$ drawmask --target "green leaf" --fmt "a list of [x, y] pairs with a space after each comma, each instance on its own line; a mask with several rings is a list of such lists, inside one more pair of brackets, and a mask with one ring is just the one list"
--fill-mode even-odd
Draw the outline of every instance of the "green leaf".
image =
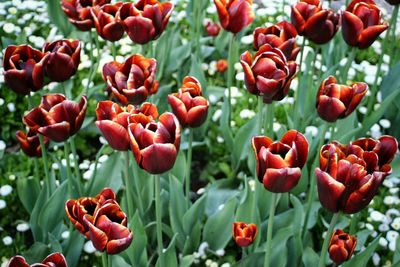
[[44, 232], [40, 225], [38, 221], [40, 217], [39, 216], [39, 215], [42, 210], [43, 205], [45, 204], [47, 200], [48, 188], [45, 186], [43, 186], [38, 198], [37, 198], [33, 209], [31, 214], [29, 223], [32, 231], [33, 236], [35, 241], [44, 241], [45, 237], [44, 236]]
[[74, 230], [70, 232], [69, 238], [65, 240], [62, 244], [63, 249], [63, 253], [65, 256], [69, 267], [73, 267], [77, 266], [82, 250], [85, 239], [81, 233], [75, 230]]
[[224, 101], [222, 107], [222, 112], [220, 120], [220, 131], [229, 150], [229, 151], [233, 151], [234, 147], [234, 142], [233, 135], [230, 124], [229, 119], [229, 112], [228, 114], [229, 108], [228, 97], [224, 97]]
[[285, 228], [281, 228], [277, 231], [274, 231], [274, 236], [272, 241], [272, 245], [273, 249], [271, 255], [271, 266], [275, 266], [277, 267], [281, 266], [283, 267], [286, 265], [287, 259], [287, 255], [288, 253], [286, 244], [289, 238], [293, 235], [293, 231], [292, 226], [290, 226]]
[[193, 226], [196, 222], [201, 221], [204, 216], [206, 200], [206, 195], [203, 195], [203, 196], [196, 200], [193, 204], [186, 212], [183, 217], [183, 226], [184, 230], [187, 235], [190, 235]]
[[308, 247], [303, 251], [302, 261], [305, 267], [306, 266], [318, 266], [319, 258], [319, 256], [312, 248]]
[[35, 242], [26, 252], [22, 254], [24, 258], [25, 258], [27, 262], [42, 262], [43, 259], [48, 256], [49, 252], [49, 248], [46, 244], [39, 242]]
[[172, 175], [175, 176], [183, 185], [184, 181], [186, 168], [186, 158], [185, 154], [182, 149], [183, 149], [182, 146], [181, 146], [176, 160], [173, 168], [171, 171]]
[[225, 203], [222, 209], [218, 212], [209, 217], [204, 227], [203, 234], [203, 241], [208, 242], [210, 249], [215, 251], [219, 249], [223, 249], [232, 238], [232, 232], [231, 228], [234, 221], [234, 213], [236, 206], [236, 198], [232, 198]]
[[148, 242], [147, 237], [143, 223], [138, 212], [137, 211], [130, 221], [129, 228], [133, 231], [134, 237], [134, 241], [133, 239], [131, 246], [125, 251], [129, 258], [132, 266], [146, 266], [148, 260], [146, 247]]
[[252, 222], [256, 223], [253, 219], [254, 217], [258, 218], [259, 217], [258, 212], [258, 210], [255, 211], [253, 207], [255, 199], [255, 192], [253, 192], [248, 184], [247, 177], [245, 180], [245, 185], [244, 194], [240, 202], [236, 212], [236, 216], [235, 221], [239, 221], [248, 223]]
[[192, 266], [193, 261], [194, 263], [195, 257], [194, 255], [189, 255], [182, 257], [182, 258], [179, 263], [179, 267], [188, 267]]
[[207, 191], [207, 201], [205, 207], [206, 207], [205, 212], [208, 217], [219, 211], [219, 207], [224, 204], [230, 199], [238, 194], [240, 192], [236, 189], [236, 184], [233, 184], [233, 179], [224, 179], [213, 182], [210, 186]]
[[240, 160], [244, 159], [247, 156], [249, 156], [249, 152], [251, 147], [251, 138], [256, 135], [257, 127], [257, 120], [256, 116], [249, 121], [240, 128], [237, 133], [234, 139], [233, 156], [234, 166], [238, 169], [240, 162]]
[[35, 203], [39, 196], [40, 192], [40, 186], [36, 180], [35, 179], [27, 178], [21, 178], [17, 180], [17, 188], [18, 196], [21, 202], [25, 208], [29, 213], [32, 213], [32, 211], [35, 205]]
[[378, 246], [381, 235], [378, 235], [369, 245], [364, 251], [354, 256], [348, 261], [344, 263], [343, 267], [362, 267], [367, 266], [367, 264], [369, 260], [375, 251]]
[[[178, 262], [176, 256], [175, 246], [176, 238], [178, 234], [175, 234], [172, 239], [169, 245], [162, 254], [161, 256], [163, 259], [164, 266], [178, 266]], [[160, 258], [159, 258], [156, 264], [156, 267], [160, 267]]]
[[192, 76], [193, 76], [199, 80], [204, 91], [206, 91], [207, 81], [205, 76], [201, 67], [201, 64], [194, 54], [192, 54], [191, 57], [191, 65], [189, 75]]
[[71, 31], [72, 31], [73, 27], [67, 19], [66, 15], [64, 13], [61, 8], [60, 1], [48, 0], [46, 0], [47, 4], [48, 12], [50, 19], [58, 28], [64, 35], [64, 36], [68, 36]]

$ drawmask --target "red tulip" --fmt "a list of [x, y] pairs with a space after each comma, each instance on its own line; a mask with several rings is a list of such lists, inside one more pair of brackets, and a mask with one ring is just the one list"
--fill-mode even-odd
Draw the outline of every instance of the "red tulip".
[[381, 18], [381, 12], [379, 8], [373, 0], [353, 0], [346, 9], [343, 13], [342, 18], [342, 27], [343, 37], [346, 42], [349, 46], [353, 46], [362, 49], [368, 48], [378, 37], [378, 36], [388, 28], [388, 24], [383, 22]]
[[87, 97], [82, 95], [80, 103], [76, 103], [66, 99], [64, 95], [60, 94], [49, 94], [42, 97], [41, 104], [37, 107], [33, 109], [23, 117], [24, 124], [28, 126], [32, 132], [37, 132], [56, 142], [60, 142], [64, 141], [75, 134], [81, 127], [86, 113], [87, 105]]
[[214, 37], [218, 35], [220, 31], [220, 25], [219, 27], [218, 23], [214, 23], [213, 21], [208, 21], [206, 25], [205, 24], [205, 29], [207, 33], [209, 36], [213, 36]]
[[172, 2], [160, 2], [156, 0], [139, 0], [136, 4], [130, 3], [124, 3], [121, 7], [117, 14], [117, 18], [121, 20], [128, 35], [133, 42], [139, 44], [145, 44], [160, 37], [167, 25], [174, 6]]
[[330, 257], [332, 261], [339, 265], [346, 261], [350, 259], [353, 254], [354, 250], [356, 247], [357, 241], [357, 237], [346, 233], [343, 231], [339, 229], [337, 229], [332, 236], [330, 242], [329, 249], [328, 249]]
[[238, 246], [242, 247], [246, 247], [252, 244], [257, 236], [258, 230], [256, 225], [252, 223], [253, 224], [247, 224], [243, 222], [234, 222], [232, 226], [232, 234], [233, 238]]
[[116, 150], [125, 151], [129, 150], [130, 147], [128, 131], [127, 132], [128, 121], [128, 117], [133, 114], [141, 113], [150, 116], [155, 120], [158, 116], [158, 112], [156, 106], [150, 103], [143, 103], [140, 109], [135, 109], [135, 107], [131, 105], [128, 105], [125, 110], [115, 103], [111, 101], [102, 101], [98, 103], [96, 110], [97, 118], [96, 125], [99, 129], [111, 147]]
[[339, 26], [339, 21], [340, 15], [335, 13], [329, 9], [322, 9], [322, 3], [318, 0], [300, 0], [296, 5], [292, 6], [291, 19], [292, 23], [296, 28], [299, 35], [301, 35], [317, 44], [323, 44], [329, 42], [334, 36], [338, 30]]
[[68, 266], [65, 258], [61, 253], [53, 253], [46, 257], [42, 262], [43, 263], [36, 263], [32, 265], [29, 265], [26, 261], [24, 257], [18, 255], [11, 258], [7, 266], [8, 267], [60, 267], [66, 267]]
[[119, 21], [116, 17], [117, 12], [123, 3], [122, 2], [118, 2], [114, 4], [107, 4], [101, 7], [100, 6], [96, 6], [91, 9], [91, 12], [96, 30], [97, 32], [103, 39], [108, 40], [113, 42], [121, 39], [124, 33], [124, 29], [121, 21]]
[[[21, 148], [26, 155], [30, 157], [41, 157], [42, 153], [40, 145], [39, 138], [38, 134], [31, 131], [28, 132], [28, 134], [24, 134], [26, 133], [22, 131], [17, 131], [16, 133], [16, 137], [19, 143]], [[44, 143], [47, 148], [49, 142], [48, 138], [44, 137]]]
[[225, 30], [231, 32], [235, 34], [239, 32], [253, 22], [255, 16], [252, 8], [253, 0], [229, 0], [227, 3], [227, 0], [214, 0], [217, 10], [221, 25]]
[[216, 68], [218, 72], [223, 73], [227, 70], [228, 66], [228, 64], [227, 60], [223, 59], [221, 59], [217, 61]]
[[184, 127], [192, 127], [190, 128], [198, 127], [203, 124], [207, 117], [208, 108], [209, 104], [206, 98], [202, 97], [201, 83], [195, 78], [190, 76], [184, 77], [182, 88], [176, 93], [168, 95], [168, 101], [174, 113], [177, 117], [180, 123]]
[[62, 82], [67, 80], [75, 74], [79, 65], [80, 61], [80, 57], [81, 47], [79, 40], [59, 40], [54, 42], [45, 44], [43, 48], [43, 52], [49, 52], [45, 60], [44, 64], [45, 74], [53, 81]]
[[70, 22], [81, 31], [88, 31], [94, 26], [93, 21], [91, 13], [91, 8], [97, 6], [102, 6], [106, 4], [110, 3], [111, 0], [60, 0], [61, 6], [64, 12], [67, 16]]
[[255, 55], [253, 61], [249, 51], [247, 51], [240, 56], [240, 61], [245, 73], [245, 84], [247, 89], [250, 93], [262, 96], [265, 103], [282, 100], [288, 93], [290, 84], [296, 73], [297, 69], [297, 64], [293, 61], [287, 62], [286, 58], [281, 50], [277, 48], [274, 48], [268, 44], [264, 44]]
[[315, 172], [317, 177], [317, 181], [319, 197], [322, 206], [332, 212], [342, 211], [349, 214], [355, 213], [367, 206], [378, 191], [379, 187], [383, 180], [391, 171], [390, 164], [397, 150], [398, 144], [396, 139], [390, 136], [382, 136], [378, 141], [370, 138], [364, 138], [353, 142], [348, 145], [342, 145], [337, 142], [333, 142], [322, 147], [320, 153], [320, 168], [316, 168]]
[[252, 145], [256, 158], [256, 171], [259, 181], [263, 183], [265, 188], [270, 191], [276, 193], [288, 192], [296, 186], [301, 176], [301, 169], [306, 162], [308, 155], [308, 142], [304, 135], [294, 130], [289, 130], [282, 138], [280, 141], [273, 142], [269, 137], [263, 136], [257, 136], [252, 138]]
[[295, 60], [300, 49], [296, 44], [295, 39], [297, 35], [297, 31], [295, 27], [290, 23], [286, 21], [282, 21], [272, 26], [265, 28], [259, 27], [255, 29], [253, 33], [254, 39], [254, 47], [257, 51], [263, 44], [268, 44], [275, 48], [279, 48], [283, 53], [288, 61]]
[[140, 114], [131, 115], [129, 118], [128, 132], [130, 137], [130, 145], [138, 165], [143, 169], [152, 174], [160, 174], [172, 168], [175, 162], [178, 153], [180, 141], [180, 126], [177, 118], [171, 113], [163, 113], [159, 118], [158, 123], [151, 118], [151, 117]]
[[44, 71], [43, 66], [46, 54], [27, 45], [19, 45], [21, 46], [10, 45], [5, 50], [3, 59], [4, 75], [5, 83], [14, 91], [19, 94], [27, 95], [32, 91], [37, 91], [43, 87]]
[[329, 122], [333, 122], [339, 119], [345, 118], [351, 114], [361, 101], [366, 93], [368, 89], [368, 85], [363, 82], [357, 82], [350, 86], [338, 84], [336, 78], [332, 76], [330, 76], [322, 82], [318, 91], [316, 105], [319, 116], [323, 119]]
[[105, 188], [95, 197], [83, 197], [76, 200], [72, 199], [68, 200], [65, 205], [65, 209], [67, 216], [77, 230], [88, 238], [90, 237], [89, 228], [85, 222], [84, 223], [83, 217], [87, 215], [87, 216], [92, 218], [96, 209], [100, 206], [104, 204], [108, 200], [115, 200], [116, 198], [115, 193], [109, 188]]
[[124, 105], [130, 103], [136, 105], [143, 103], [147, 99], [148, 95], [156, 94], [159, 85], [158, 81], [155, 81], [155, 76], [157, 64], [156, 60], [152, 58], [146, 58], [139, 54], [135, 54], [127, 59], [124, 63], [119, 63], [115, 61], [110, 62], [104, 65], [102, 74], [103, 80], [107, 82], [107, 88], [118, 101]]

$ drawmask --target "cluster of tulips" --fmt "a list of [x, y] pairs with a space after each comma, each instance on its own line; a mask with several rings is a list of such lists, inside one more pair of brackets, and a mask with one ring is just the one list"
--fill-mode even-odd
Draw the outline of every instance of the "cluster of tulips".
[[[159, 115], [157, 106], [145, 101], [158, 90], [159, 83], [156, 79], [157, 60], [135, 53], [122, 63], [113, 61], [103, 65], [102, 74], [110, 100], [98, 102], [96, 110], [97, 119], [95, 123], [111, 148], [118, 151], [131, 151], [138, 166], [151, 174], [162, 174], [173, 167], [179, 151], [182, 127], [191, 129], [202, 125], [207, 117], [209, 103], [202, 93], [200, 82], [193, 76], [185, 77], [178, 92], [168, 95], [168, 101], [172, 110]], [[382, 22], [379, 7], [371, 0], [353, 0], [341, 15], [323, 7], [320, 0], [301, 0], [292, 7], [291, 22], [283, 21], [266, 28], [261, 27], [253, 30], [255, 54], [246, 51], [239, 58], [245, 74], [245, 86], [250, 93], [258, 96], [262, 103], [269, 105], [284, 98], [289, 92], [291, 81], [296, 77], [299, 67], [295, 60], [301, 49], [296, 43], [297, 34], [317, 44], [324, 44], [332, 39], [341, 25], [344, 39], [348, 45], [364, 49], [370, 46], [389, 25]], [[320, 203], [337, 218], [340, 211], [349, 214], [357, 213], [371, 202], [384, 178], [391, 172], [391, 164], [398, 147], [396, 139], [390, 136], [383, 136], [377, 140], [370, 138], [362, 138], [344, 145], [334, 141], [321, 147], [319, 154], [320, 164], [315, 170]], [[111, 41], [118, 41], [125, 31], [135, 44], [145, 44], [158, 38], [165, 29], [173, 8], [172, 2], [160, 3], [156, 0], [139, 0], [136, 4], [119, 2], [111, 5], [108, 0], [61, 0], [61, 6], [71, 22], [80, 30], [87, 31], [94, 27], [102, 38]], [[15, 92], [26, 95], [41, 89], [48, 79], [61, 83], [74, 75], [79, 65], [81, 45], [78, 40], [62, 40], [44, 45], [42, 52], [25, 45], [7, 47], [4, 57], [5, 82]], [[305, 136], [297, 130], [288, 130], [278, 142], [262, 135], [262, 127], [257, 135], [251, 141], [256, 161], [256, 176], [265, 189], [272, 192], [271, 208], [269, 218], [265, 262], [268, 267], [271, 248], [272, 225], [278, 194], [288, 192], [298, 184], [309, 154], [309, 145]], [[133, 231], [129, 229], [127, 216], [121, 209], [112, 190], [106, 187], [95, 197], [82, 197], [68, 200], [65, 205], [66, 214], [76, 229], [93, 242], [95, 249], [109, 254], [116, 254], [128, 248], [133, 239]], [[40, 105], [28, 112], [23, 118], [23, 122], [29, 129], [28, 135], [19, 130], [17, 137], [24, 152], [30, 157], [41, 157], [50, 141], [63, 142], [78, 132], [82, 125], [87, 109], [87, 97], [82, 95], [79, 104], [69, 100], [62, 94], [48, 94], [43, 96]], [[316, 109], [322, 119], [330, 123], [347, 117], [354, 111], [368, 91], [368, 85], [361, 81], [351, 85], [339, 84], [335, 77], [330, 76], [321, 83], [316, 99]], [[222, 28], [236, 35], [255, 20], [251, 0], [214, 0]], [[358, 239], [338, 229], [333, 233], [333, 222], [321, 254], [322, 263], [327, 250], [335, 263], [339, 264], [351, 258]], [[243, 247], [251, 245], [259, 232], [255, 223], [235, 222], [232, 227], [233, 237], [237, 245]], [[42, 263], [31, 266], [67, 266], [66, 261], [60, 253], [49, 255]], [[220, 30], [220, 26], [210, 21], [205, 27], [209, 35], [216, 36]], [[22, 257], [16, 255], [8, 266], [29, 266]], [[156, 202], [156, 215], [159, 219], [159, 206]], [[159, 250], [163, 242], [158, 240]], [[75, 190], [72, 183], [70, 194]]]

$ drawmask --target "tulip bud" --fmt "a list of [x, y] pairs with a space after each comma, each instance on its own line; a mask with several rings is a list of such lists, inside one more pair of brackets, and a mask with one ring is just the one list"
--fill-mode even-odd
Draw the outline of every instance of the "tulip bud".
[[141, 44], [145, 44], [153, 40], [158, 39], [166, 27], [172, 12], [174, 5], [172, 2], [159, 2], [156, 0], [139, 0], [136, 4], [130, 3], [124, 3], [120, 8], [117, 14], [117, 19], [122, 20], [124, 28], [130, 38], [134, 43]]
[[[26, 155], [30, 157], [41, 157], [42, 153], [38, 134], [31, 131], [29, 131], [27, 135], [22, 131], [17, 131], [16, 133], [16, 137], [19, 143], [21, 148]], [[44, 143], [47, 148], [50, 140], [46, 137], [44, 137]]]
[[172, 108], [173, 112], [177, 117], [182, 127], [192, 127], [190, 128], [198, 127], [203, 124], [207, 117], [208, 108], [209, 104], [207, 100], [202, 95], [201, 85], [199, 81], [195, 78], [190, 76], [184, 77], [182, 88], [176, 93], [168, 95], [168, 102]]
[[366, 93], [368, 89], [368, 85], [363, 82], [357, 82], [350, 86], [338, 84], [336, 78], [332, 76], [330, 76], [322, 82], [318, 91], [316, 105], [319, 116], [323, 119], [329, 122], [333, 122], [339, 119], [345, 118], [351, 114], [361, 101]]
[[59, 253], [53, 253], [46, 257], [41, 263], [37, 263], [32, 265], [29, 265], [26, 261], [24, 257], [18, 255], [11, 258], [7, 266], [8, 267], [28, 267], [32, 266], [49, 267], [66, 267], [68, 266], [65, 258], [63, 254]]
[[288, 61], [296, 60], [297, 55], [301, 49], [296, 45], [295, 39], [297, 36], [297, 31], [295, 27], [290, 23], [286, 21], [283, 21], [276, 24], [266, 28], [259, 27], [255, 29], [253, 33], [254, 39], [254, 48], [257, 50], [266, 43], [273, 47], [281, 50], [285, 56]]
[[268, 137], [264, 136], [256, 136], [252, 138], [252, 145], [256, 159], [256, 171], [259, 181], [263, 183], [265, 188], [269, 191], [276, 193], [288, 192], [296, 186], [301, 176], [301, 169], [304, 165], [308, 156], [308, 142], [304, 135], [294, 130], [289, 130], [282, 138], [280, 141], [274, 142]]
[[107, 83], [107, 89], [121, 104], [126, 105], [129, 103], [136, 105], [143, 103], [147, 99], [148, 95], [156, 94], [159, 85], [158, 81], [155, 81], [155, 77], [157, 65], [157, 61], [152, 58], [146, 58], [139, 54], [135, 54], [127, 59], [124, 63], [121, 63], [114, 61], [107, 63], [103, 66], [102, 76], [104, 81]]
[[273, 101], [280, 101], [287, 95], [291, 81], [295, 76], [297, 69], [297, 64], [293, 61], [287, 62], [286, 57], [280, 49], [274, 48], [268, 44], [264, 44], [255, 55], [253, 60], [249, 51], [247, 51], [240, 56], [240, 61], [245, 74], [245, 85], [248, 91], [253, 94], [262, 96], [264, 103], [270, 103]]
[[21, 46], [10, 45], [5, 50], [3, 59], [4, 75], [4, 81], [13, 91], [19, 94], [26, 95], [33, 91], [37, 91], [43, 87], [44, 71], [43, 66], [46, 54], [27, 45], [19, 45]]
[[346, 9], [343, 13], [342, 18], [342, 29], [343, 37], [346, 42], [349, 46], [357, 47], [361, 49], [365, 49], [372, 45], [372, 44], [378, 37], [378, 36], [388, 28], [388, 24], [383, 22], [381, 18], [381, 12], [379, 8], [373, 0], [353, 0]]
[[217, 10], [221, 25], [225, 30], [231, 32], [235, 34], [239, 32], [253, 22], [255, 16], [252, 8], [253, 0], [214, 0]]
[[64, 95], [60, 94], [49, 94], [42, 97], [41, 104], [37, 107], [33, 109], [23, 117], [24, 124], [28, 126], [32, 132], [37, 133], [37, 132], [47, 137], [51, 140], [57, 142], [61, 142], [67, 140], [69, 137], [74, 135], [81, 127], [86, 113], [87, 105], [87, 100], [86, 96], [82, 96], [80, 102], [76, 103], [66, 99]]
[[242, 247], [246, 247], [252, 244], [257, 236], [258, 230], [256, 225], [252, 223], [253, 224], [247, 224], [243, 222], [234, 222], [232, 226], [232, 234], [233, 238], [238, 246]]
[[208, 21], [206, 25], [205, 24], [205, 29], [207, 33], [209, 36], [213, 36], [214, 37], [218, 35], [220, 31], [220, 26], [218, 24], [211, 21]]
[[221, 60], [218, 60], [216, 64], [216, 68], [218, 72], [223, 73], [227, 70], [228, 66], [228, 64], [227, 60], [223, 59], [219, 59]]
[[43, 48], [43, 52], [49, 52], [46, 57], [44, 65], [45, 67], [45, 74], [53, 81], [62, 82], [67, 80], [75, 74], [79, 65], [80, 61], [80, 57], [81, 47], [79, 40], [59, 40], [54, 42], [45, 44]]
[[114, 4], [107, 4], [101, 7], [100, 6], [96, 6], [91, 9], [92, 18], [97, 32], [103, 39], [108, 40], [112, 42], [117, 41], [121, 39], [124, 33], [124, 29], [122, 24], [119, 20], [115, 18], [117, 12], [123, 3], [122, 2], [118, 2]]
[[328, 251], [330, 257], [332, 261], [338, 265], [339, 265], [346, 261], [350, 259], [353, 254], [354, 250], [356, 247], [357, 241], [357, 237], [346, 233], [343, 231], [339, 229], [337, 229], [332, 236], [330, 242]]

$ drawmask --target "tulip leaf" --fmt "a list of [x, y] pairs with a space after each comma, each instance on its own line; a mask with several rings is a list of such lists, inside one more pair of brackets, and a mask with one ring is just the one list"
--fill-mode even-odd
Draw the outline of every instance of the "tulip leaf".
[[179, 267], [188, 267], [192, 266], [193, 263], [195, 259], [195, 256], [193, 255], [187, 255], [183, 257], [182, 257], [179, 263]]
[[232, 238], [232, 230], [231, 228], [234, 221], [234, 213], [236, 206], [236, 198], [230, 198], [218, 212], [209, 217], [204, 227], [203, 234], [203, 240], [209, 244], [209, 248], [215, 251], [219, 249], [223, 249]]
[[254, 220], [255, 218], [259, 219], [258, 209], [254, 211], [253, 204], [254, 206], [254, 201], [256, 201], [255, 197], [255, 192], [253, 192], [248, 184], [247, 180], [246, 178], [245, 184], [244, 195], [240, 202], [236, 212], [236, 216], [235, 221], [239, 221], [249, 223], [253, 222], [256, 223], [258, 222]]
[[222, 179], [224, 180], [219, 180], [212, 183], [209, 187], [207, 191], [207, 199], [205, 207], [205, 214], [209, 217], [220, 210], [218, 209], [230, 199], [235, 196], [240, 192], [235, 189], [233, 189], [235, 185], [232, 185], [233, 179]]
[[183, 63], [186, 59], [190, 57], [191, 52], [190, 43], [189, 43], [173, 48], [171, 51], [169, 59], [170, 59], [169, 62], [174, 62], [174, 64], [168, 64], [167, 69], [168, 72], [174, 72], [178, 70], [183, 64]]
[[203, 71], [201, 67], [201, 65], [199, 61], [196, 57], [196, 56], [192, 54], [191, 57], [191, 65], [189, 75], [192, 76], [193, 76], [198, 79], [201, 84], [202, 88], [203, 91], [206, 92], [207, 81]]
[[186, 235], [190, 235], [192, 230], [193, 225], [197, 222], [202, 220], [204, 216], [206, 200], [207, 200], [206, 195], [203, 195], [203, 196], [196, 200], [193, 204], [186, 212], [183, 217], [183, 228], [186, 234]]
[[[274, 231], [274, 236], [272, 241], [272, 245], [273, 249], [271, 255], [271, 266], [275, 266], [277, 267], [282, 266], [282, 267], [286, 266], [288, 253], [287, 246], [286, 244], [289, 238], [293, 235], [293, 231], [292, 226], [288, 226], [290, 227], [281, 228], [277, 231]], [[273, 227], [276, 229], [278, 228]]]
[[319, 255], [310, 247], [307, 247], [303, 252], [302, 259], [302, 263], [303, 261], [304, 266], [318, 266], [319, 259]]
[[184, 247], [182, 252], [183, 252], [184, 256], [186, 254], [191, 254], [196, 251], [199, 247], [201, 239], [201, 231], [203, 226], [201, 221], [197, 221], [191, 226], [191, 230], [190, 234], [186, 235], [186, 239]]
[[62, 244], [63, 248], [63, 253], [66, 258], [69, 267], [73, 267], [77, 266], [80, 256], [82, 252], [83, 245], [85, 240], [82, 234], [76, 230], [70, 232], [69, 238], [65, 240]]
[[48, 190], [47, 186], [43, 186], [41, 191], [37, 199], [36, 200], [34, 207], [31, 214], [29, 223], [32, 231], [33, 236], [35, 241], [44, 241], [44, 237], [45, 235], [44, 230], [45, 229], [40, 226], [39, 222], [39, 215], [41, 211], [43, 206], [46, 202], [47, 200]]
[[397, 236], [396, 247], [394, 253], [392, 262], [394, 263], [393, 266], [400, 266], [400, 238], [398, 237]]
[[294, 208], [294, 214], [293, 221], [297, 222], [297, 223], [293, 225], [293, 233], [294, 235], [301, 234], [300, 232], [301, 232], [305, 215], [303, 207], [300, 201], [296, 196], [292, 195], [290, 195], [290, 200]]
[[[255, 116], [240, 128], [237, 133], [234, 139], [233, 156], [234, 165], [237, 170], [239, 167], [240, 161], [246, 157], [248, 157], [250, 153], [249, 152], [251, 149], [251, 138], [257, 134], [257, 120], [256, 116]], [[254, 156], [252, 152], [250, 156]]]
[[[161, 256], [163, 259], [164, 266], [178, 266], [178, 262], [176, 257], [175, 244], [178, 234], [176, 233], [172, 238], [170, 243], [169, 245], [162, 254]], [[160, 258], [157, 260], [156, 267], [160, 267]]]
[[234, 147], [234, 140], [232, 131], [230, 126], [229, 117], [229, 104], [228, 97], [224, 96], [224, 101], [222, 107], [222, 112], [220, 120], [220, 131], [223, 137], [229, 151], [233, 151]]
[[24, 254], [23, 252], [23, 256], [27, 262], [41, 262], [49, 253], [49, 246], [46, 245], [46, 244], [39, 242], [35, 242]]
[[132, 243], [128, 249], [127, 249], [125, 254], [127, 254], [129, 258], [130, 262], [132, 266], [146, 266], [148, 261], [146, 247], [148, 242], [147, 237], [143, 223], [138, 212], [137, 211], [130, 221], [129, 227], [134, 235], [134, 239]]
[[263, 266], [264, 264], [264, 252], [262, 251], [258, 251], [248, 255], [248, 256], [242, 259], [238, 262], [232, 265], [232, 267], [236, 267], [255, 266]]
[[180, 182], [181, 183], [183, 183], [185, 178], [186, 168], [186, 156], [185, 154], [182, 150], [182, 146], [181, 146], [179, 151], [174, 165], [172, 170], [171, 171], [172, 175], [177, 178]]
[[369, 260], [375, 251], [379, 244], [379, 240], [381, 236], [382, 235], [378, 235], [368, 246], [365, 250], [352, 257], [351, 259], [343, 264], [343, 267], [362, 267], [367, 266], [367, 264]]
[[17, 181], [17, 190], [19, 198], [21, 202], [25, 208], [31, 214], [35, 205], [35, 200], [38, 199], [40, 192], [40, 186], [36, 180], [35, 179], [27, 178], [19, 178]]
[[47, 2], [48, 13], [51, 20], [58, 28], [63, 34], [64, 36], [68, 36], [69, 34], [72, 30], [72, 26], [61, 8], [60, 1], [49, 0], [45, 1]]
[[183, 227], [183, 223], [182, 219], [187, 209], [187, 202], [185, 196], [183, 192], [183, 184], [179, 182], [177, 178], [170, 174], [169, 181], [169, 215], [171, 227], [174, 233], [178, 233], [177, 240], [177, 244], [180, 250], [182, 250], [185, 242], [185, 237], [186, 235]]

